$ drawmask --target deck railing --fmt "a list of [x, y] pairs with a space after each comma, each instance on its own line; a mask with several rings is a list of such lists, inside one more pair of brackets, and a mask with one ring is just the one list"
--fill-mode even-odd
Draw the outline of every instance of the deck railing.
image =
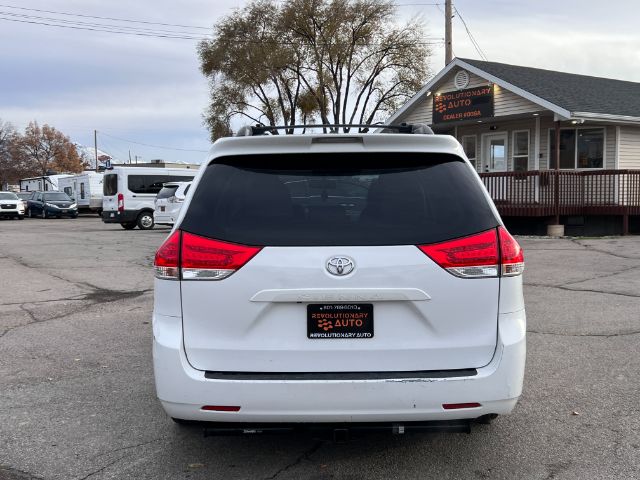
[[582, 171], [560, 170], [541, 170], [538, 171], [481, 173], [480, 176], [501, 214], [507, 216], [596, 215], [640, 215], [640, 170], [588, 170]]

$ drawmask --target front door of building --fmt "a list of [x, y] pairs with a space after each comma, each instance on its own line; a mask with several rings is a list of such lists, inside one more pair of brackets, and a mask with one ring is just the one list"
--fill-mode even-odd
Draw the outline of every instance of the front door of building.
[[497, 134], [491, 134], [483, 136], [483, 166], [482, 171], [487, 172], [503, 172], [507, 170], [507, 133], [499, 133]]

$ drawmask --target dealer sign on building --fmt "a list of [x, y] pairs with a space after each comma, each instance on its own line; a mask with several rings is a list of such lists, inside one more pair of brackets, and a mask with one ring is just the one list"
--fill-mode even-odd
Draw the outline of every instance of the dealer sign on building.
[[434, 96], [433, 120], [433, 124], [444, 123], [452, 121], [469, 120], [474, 120], [493, 116], [494, 112], [494, 91], [493, 86], [482, 86], [451, 92], [447, 92]]

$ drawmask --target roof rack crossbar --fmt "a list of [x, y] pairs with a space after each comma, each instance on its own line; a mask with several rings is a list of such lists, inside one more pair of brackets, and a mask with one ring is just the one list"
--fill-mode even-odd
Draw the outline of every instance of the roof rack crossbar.
[[277, 134], [279, 130], [287, 130], [321, 128], [330, 133], [339, 133], [339, 129], [343, 128], [357, 128], [362, 131], [358, 133], [366, 133], [371, 129], [381, 129], [381, 133], [390, 133], [394, 131], [405, 134], [433, 134], [431, 128], [424, 124], [409, 124], [405, 123], [397, 124], [385, 124], [379, 123], [377, 124], [321, 124], [299, 125], [281, 125], [273, 126], [260, 124], [244, 126], [237, 132], [236, 136], [256, 136], [263, 135], [267, 133]]

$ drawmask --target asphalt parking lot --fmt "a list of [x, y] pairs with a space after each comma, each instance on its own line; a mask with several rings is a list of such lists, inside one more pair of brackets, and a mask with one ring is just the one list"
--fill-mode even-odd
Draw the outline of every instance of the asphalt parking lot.
[[512, 415], [498, 418], [492, 425], [475, 425], [472, 434], [371, 435], [340, 445], [297, 436], [203, 437], [198, 427], [179, 427], [167, 418], [155, 398], [151, 361], [152, 257], [168, 230], [126, 231], [115, 225], [104, 225], [95, 216], [71, 220], [0, 221], [0, 479], [295, 479], [385, 479], [394, 478], [475, 479], [640, 479], [640, 237], [589, 239], [554, 239], [520, 238], [526, 257], [525, 291], [528, 313], [528, 359], [523, 397]]

